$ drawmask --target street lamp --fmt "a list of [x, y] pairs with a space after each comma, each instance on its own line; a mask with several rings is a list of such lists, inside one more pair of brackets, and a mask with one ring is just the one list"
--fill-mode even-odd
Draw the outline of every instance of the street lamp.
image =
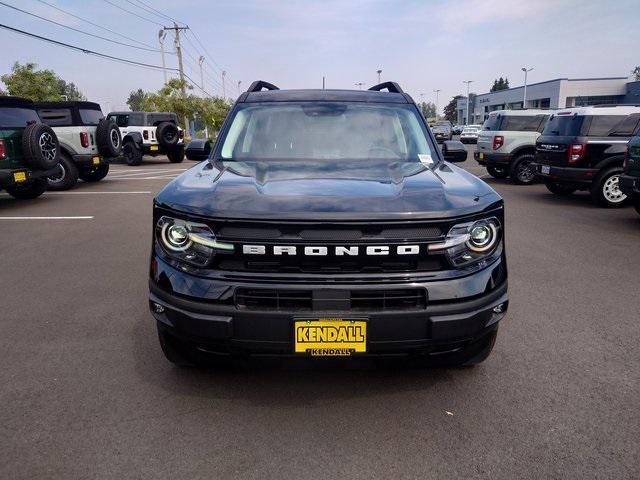
[[532, 71], [534, 67], [532, 67], [528, 69], [526, 67], [522, 67], [521, 69], [524, 73], [525, 78], [524, 79], [524, 87], [523, 104], [523, 108], [526, 108], [527, 87], [527, 76], [528, 72]]
[[381, 75], [382, 71], [380, 68], [378, 71], [377, 69], [378, 80], [378, 84], [382, 83], [381, 82]]
[[463, 81], [467, 86], [467, 115], [466, 122], [467, 126], [469, 124], [470, 104], [469, 92], [470, 84], [470, 83], [474, 82], [471, 80], [467, 80], [469, 81]]
[[440, 89], [436, 89], [432, 90], [436, 93], [436, 108], [435, 112], [436, 120], [438, 119], [439, 99], [439, 92], [442, 90]]
[[164, 28], [159, 30], [158, 37], [160, 45], [161, 54], [162, 60], [162, 67], [164, 79], [164, 83], [166, 86], [167, 80], [167, 74], [165, 62], [164, 40], [166, 36], [167, 32]]

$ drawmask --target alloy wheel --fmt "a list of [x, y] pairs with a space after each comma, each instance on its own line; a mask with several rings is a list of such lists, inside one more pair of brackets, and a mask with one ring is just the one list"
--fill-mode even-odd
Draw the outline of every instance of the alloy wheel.
[[613, 204], [618, 204], [626, 200], [627, 196], [620, 190], [619, 185], [619, 175], [612, 175], [611, 177], [607, 178], [603, 185], [603, 195], [605, 199], [609, 202]]
[[54, 160], [56, 157], [57, 149], [56, 144], [52, 135], [48, 132], [46, 132], [41, 135], [39, 139], [39, 143], [40, 149], [44, 157], [48, 160]]

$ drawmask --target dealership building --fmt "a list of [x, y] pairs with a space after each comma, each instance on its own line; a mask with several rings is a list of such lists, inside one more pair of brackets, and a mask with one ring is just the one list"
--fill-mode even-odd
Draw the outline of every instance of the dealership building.
[[[553, 109], [602, 104], [620, 104], [625, 103], [640, 104], [640, 82], [630, 82], [628, 77], [608, 77], [606, 78], [556, 79], [527, 85], [526, 108], [546, 108]], [[468, 103], [466, 97], [457, 100], [457, 123], [461, 125], [467, 123], [467, 103], [470, 107], [469, 124], [482, 124], [491, 111], [507, 109], [519, 109], [523, 108], [524, 87], [521, 86], [478, 95], [470, 94]]]

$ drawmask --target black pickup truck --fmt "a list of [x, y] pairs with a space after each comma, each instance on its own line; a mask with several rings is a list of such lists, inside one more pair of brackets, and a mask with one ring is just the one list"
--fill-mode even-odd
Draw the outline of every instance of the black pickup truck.
[[170, 182], [154, 200], [149, 304], [166, 358], [179, 365], [199, 365], [216, 356], [270, 355], [280, 357], [375, 356], [400, 354], [440, 365], [473, 365], [487, 358], [494, 344], [499, 323], [508, 309], [507, 273], [504, 243], [504, 206], [501, 197], [477, 177], [446, 161], [464, 161], [467, 154], [463, 144], [446, 140], [441, 152], [426, 122], [413, 101], [396, 83], [386, 82], [365, 91], [335, 90], [283, 90], [259, 80], [240, 96], [226, 120], [208, 159]]

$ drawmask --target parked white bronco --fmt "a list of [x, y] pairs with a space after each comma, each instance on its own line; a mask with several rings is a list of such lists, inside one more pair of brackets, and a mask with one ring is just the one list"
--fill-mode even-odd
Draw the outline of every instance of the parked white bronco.
[[119, 130], [115, 124], [104, 118], [99, 104], [85, 101], [69, 101], [65, 102], [35, 102], [35, 107], [42, 122], [52, 128], [56, 134], [60, 145], [59, 168], [59, 174], [47, 178], [48, 190], [65, 190], [73, 187], [79, 178], [87, 182], [96, 182], [102, 180], [109, 172], [109, 158], [117, 157], [121, 154], [122, 142]]
[[489, 174], [496, 178], [505, 178], [510, 177], [513, 183], [523, 185], [534, 183], [536, 179], [530, 164], [535, 160], [536, 142], [546, 124], [548, 119], [553, 112], [548, 110], [532, 109], [523, 109], [521, 110], [501, 110], [492, 112], [484, 123], [478, 137], [477, 146], [474, 157], [479, 164], [485, 166]]
[[177, 117], [174, 113], [162, 112], [110, 112], [107, 118], [116, 123], [120, 130], [123, 140], [123, 153], [128, 165], [133, 166], [140, 165], [144, 155], [158, 156], [164, 153], [172, 163], [181, 163], [184, 159], [185, 154], [182, 128], [177, 125]]

